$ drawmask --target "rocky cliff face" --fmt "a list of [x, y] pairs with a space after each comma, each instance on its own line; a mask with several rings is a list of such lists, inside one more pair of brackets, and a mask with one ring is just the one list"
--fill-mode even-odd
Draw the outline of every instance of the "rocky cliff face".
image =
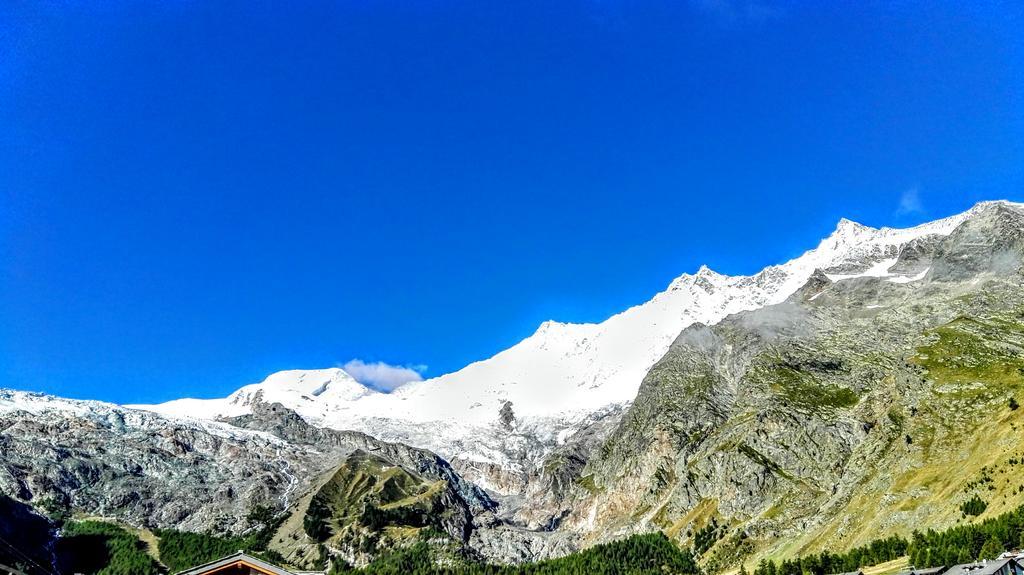
[[234, 532], [244, 529], [247, 510], [259, 504], [283, 509], [300, 484], [324, 469], [317, 450], [291, 444], [264, 433], [249, 432], [226, 424], [174, 420], [96, 402], [69, 402], [32, 394], [0, 392], [10, 407], [0, 416], [0, 490], [15, 498], [42, 508], [115, 516], [139, 526], [172, 526], [193, 530], [220, 529]]

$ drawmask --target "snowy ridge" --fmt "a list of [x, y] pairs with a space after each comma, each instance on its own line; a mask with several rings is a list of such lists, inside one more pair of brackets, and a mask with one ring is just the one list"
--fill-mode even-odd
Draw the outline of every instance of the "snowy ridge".
[[257, 438], [271, 444], [285, 445], [283, 440], [267, 432], [240, 428], [229, 424], [201, 418], [152, 413], [102, 401], [68, 399], [40, 393], [5, 389], [0, 388], [0, 416], [11, 415], [20, 412], [36, 415], [43, 415], [49, 413], [58, 413], [66, 416], [93, 421], [98, 424], [116, 429], [130, 428], [164, 428], [170, 425], [201, 430], [214, 436], [241, 441]]
[[914, 239], [933, 234], [949, 234], [970, 212], [910, 229], [871, 228], [845, 220], [818, 247], [785, 264], [770, 267], [753, 276], [724, 276], [704, 266], [694, 275], [684, 274], [650, 301], [622, 312], [599, 324], [565, 324], [547, 321], [529, 338], [487, 360], [472, 364], [457, 372], [399, 388], [394, 394], [371, 396], [360, 403], [372, 414], [417, 422], [446, 419], [481, 423], [492, 421], [505, 401], [510, 401], [517, 417], [544, 417], [591, 411], [610, 404], [632, 401], [647, 370], [659, 359], [682, 329], [696, 322], [712, 324], [731, 314], [781, 302], [804, 284], [815, 270], [848, 265], [858, 272], [895, 256], [902, 245]]
[[206, 419], [236, 416], [251, 413], [251, 407], [254, 402], [279, 403], [295, 410], [308, 419], [324, 423], [333, 408], [350, 405], [359, 399], [379, 393], [362, 385], [340, 368], [312, 370], [291, 370], [274, 373], [260, 383], [244, 386], [226, 398], [209, 400], [186, 398], [163, 403], [158, 406], [132, 406], [168, 415], [182, 416]]
[[[380, 438], [431, 449], [444, 456], [517, 466], [524, 458], [535, 461], [597, 415], [632, 401], [646, 373], [683, 329], [694, 323], [714, 324], [731, 314], [781, 302], [806, 283], [816, 269], [824, 270], [834, 281], [861, 276], [890, 277], [888, 270], [904, 244], [929, 235], [946, 235], [990, 201], [961, 214], [911, 228], [872, 228], [845, 219], [815, 248], [790, 261], [749, 276], [725, 276], [703, 266], [694, 274], [682, 275], [647, 302], [613, 316], [600, 324], [543, 323], [533, 335], [491, 358], [446, 375], [406, 385], [387, 395], [366, 389], [341, 369], [277, 372], [258, 384], [248, 385], [223, 399], [183, 399], [157, 405], [129, 406], [175, 417], [211, 419], [248, 413], [254, 401], [280, 402], [316, 425], [363, 431]], [[499, 410], [509, 401], [516, 420], [506, 427], [499, 422]], [[894, 276], [891, 281], [908, 282], [922, 278]]]

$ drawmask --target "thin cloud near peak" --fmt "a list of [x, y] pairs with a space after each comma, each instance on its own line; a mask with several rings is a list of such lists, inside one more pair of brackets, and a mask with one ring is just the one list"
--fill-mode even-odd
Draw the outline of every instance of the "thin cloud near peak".
[[913, 187], [904, 191], [901, 195], [896, 213], [898, 215], [903, 215], [920, 214], [924, 212], [924, 207], [917, 187]]

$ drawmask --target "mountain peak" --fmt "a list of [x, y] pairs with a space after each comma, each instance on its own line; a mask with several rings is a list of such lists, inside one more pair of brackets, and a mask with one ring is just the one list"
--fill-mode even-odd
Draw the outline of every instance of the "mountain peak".
[[685, 273], [673, 280], [669, 286], [668, 291], [673, 291], [681, 289], [685, 286], [692, 285], [717, 279], [727, 277], [715, 271], [705, 264], [702, 264], [694, 274]]
[[1024, 204], [1003, 199], [997, 200], [986, 200], [977, 202], [972, 208], [978, 208], [996, 206], [1009, 207], [1019, 209], [1024, 208]]
[[1010, 212], [1016, 214], [1020, 214], [1024, 209], [1024, 204], [1012, 202], [1005, 200], [991, 200], [989, 201], [982, 201], [975, 204], [967, 213], [968, 217], [984, 214], [988, 214], [1004, 212]]
[[722, 276], [713, 270], [708, 266], [706, 264], [702, 264], [698, 270], [696, 277], [704, 277], [709, 278]]
[[846, 237], [860, 235], [866, 232], [876, 231], [875, 229], [843, 217], [838, 222], [835, 229], [830, 237], [842, 236]]
[[271, 388], [275, 391], [289, 391], [312, 396], [318, 396], [329, 390], [336, 393], [340, 391], [355, 392], [370, 391], [341, 368], [334, 367], [332, 368], [305, 370], [287, 370], [273, 373], [258, 385], [264, 388]]

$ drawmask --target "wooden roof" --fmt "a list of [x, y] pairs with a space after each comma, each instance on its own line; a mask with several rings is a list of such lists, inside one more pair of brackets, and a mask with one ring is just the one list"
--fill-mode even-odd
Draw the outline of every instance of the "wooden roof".
[[180, 572], [176, 575], [293, 575], [293, 573], [239, 551], [238, 553]]

